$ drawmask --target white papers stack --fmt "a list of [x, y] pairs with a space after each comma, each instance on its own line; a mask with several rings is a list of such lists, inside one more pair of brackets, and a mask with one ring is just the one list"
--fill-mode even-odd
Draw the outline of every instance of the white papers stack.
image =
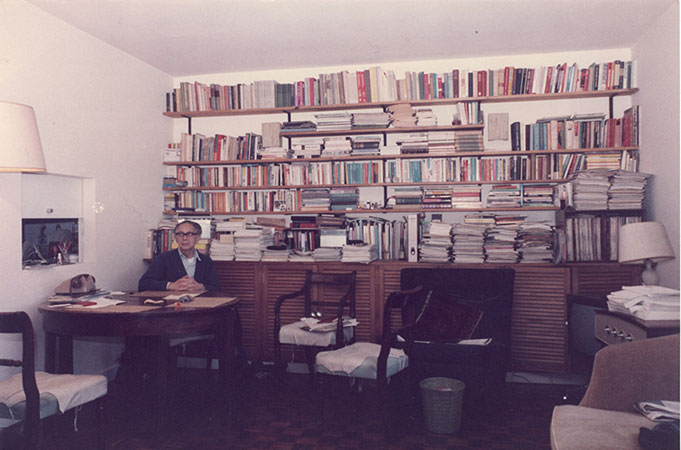
[[221, 242], [215, 238], [211, 243], [210, 250], [210, 256], [213, 260], [220, 261], [230, 261], [234, 259], [235, 253], [235, 246], [234, 242]]
[[520, 224], [518, 233], [517, 246], [520, 258], [520, 262], [530, 263], [545, 262], [552, 262], [554, 257], [553, 252], [554, 230], [553, 226], [546, 221], [526, 222]]
[[458, 223], [453, 225], [452, 230], [452, 239], [453, 243], [452, 250], [452, 260], [456, 263], [480, 263], [484, 262], [484, 255], [483, 251], [484, 239], [487, 229], [485, 225], [464, 224]]
[[491, 263], [515, 263], [518, 259], [518, 254], [515, 248], [516, 238], [517, 238], [518, 228], [514, 226], [496, 226], [488, 228], [484, 243], [484, 251], [486, 255], [486, 262]]
[[342, 247], [319, 247], [312, 252], [313, 259], [316, 261], [340, 261], [341, 259]]
[[622, 290], [614, 292], [608, 295], [608, 310], [628, 314], [638, 317], [644, 320], [679, 320], [679, 309], [680, 305], [679, 300], [679, 290], [658, 286], [624, 286]]
[[644, 198], [647, 179], [651, 176], [648, 174], [619, 170], [610, 179], [611, 184], [608, 191], [608, 208], [616, 210], [625, 209], [641, 209]]
[[235, 260], [240, 261], [260, 261], [262, 256], [262, 252], [269, 244], [263, 245], [263, 231], [262, 227], [249, 226], [249, 228], [235, 231]]
[[345, 262], [368, 263], [378, 258], [378, 253], [375, 245], [363, 243], [361, 244], [346, 244], [342, 249], [342, 254], [341, 261]]
[[263, 251], [262, 256], [262, 261], [277, 261], [284, 262], [288, 261], [290, 250], [282, 246], [270, 246]]
[[608, 208], [608, 192], [610, 185], [609, 176], [611, 171], [603, 170], [587, 170], [578, 172], [573, 177], [570, 182], [572, 189], [573, 206], [575, 210], [602, 210]]
[[452, 245], [451, 234], [452, 224], [437, 222], [432, 222], [426, 226], [427, 230], [424, 234], [423, 238], [419, 245], [419, 261], [428, 262], [449, 262], [451, 257], [451, 251]]

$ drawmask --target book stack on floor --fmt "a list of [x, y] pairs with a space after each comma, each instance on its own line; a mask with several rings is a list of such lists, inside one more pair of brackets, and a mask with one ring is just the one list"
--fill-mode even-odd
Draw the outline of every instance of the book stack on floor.
[[610, 186], [608, 190], [608, 209], [616, 210], [629, 209], [642, 209], [642, 204], [644, 199], [647, 180], [651, 175], [642, 173], [619, 170], [614, 173], [610, 178]]
[[423, 236], [419, 246], [419, 261], [436, 263], [439, 262], [447, 262], [451, 261], [452, 242], [451, 234], [452, 224], [437, 222], [434, 221], [426, 224]]
[[454, 224], [452, 228], [452, 261], [456, 263], [484, 263], [484, 253], [483, 249], [485, 237], [487, 230], [487, 226], [483, 224], [469, 224], [465, 223], [460, 223]]
[[520, 256], [520, 262], [529, 263], [537, 263], [550, 262], [554, 261], [554, 255], [553, 251], [554, 245], [554, 227], [547, 221], [527, 221], [520, 224], [518, 233], [517, 246], [518, 252]]
[[411, 105], [406, 103], [389, 105], [386, 109], [391, 117], [391, 126], [395, 128], [412, 127], [416, 126], [417, 121], [416, 120], [415, 112]]
[[575, 173], [571, 176], [570, 180], [572, 195], [572, 204], [575, 210], [603, 210], [608, 208], [608, 191], [610, 186], [609, 175], [609, 170], [586, 170]]
[[679, 290], [658, 286], [623, 286], [622, 290], [607, 295], [607, 300], [608, 310], [635, 316], [644, 320], [679, 320], [680, 302], [680, 295]]

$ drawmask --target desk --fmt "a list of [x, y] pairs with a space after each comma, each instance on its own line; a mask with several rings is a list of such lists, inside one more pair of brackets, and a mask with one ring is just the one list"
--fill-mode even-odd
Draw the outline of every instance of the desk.
[[189, 303], [183, 303], [180, 307], [172, 306], [151, 306], [140, 304], [140, 297], [133, 297], [131, 293], [124, 304], [92, 309], [85, 308], [51, 307], [47, 304], [40, 305], [39, 310], [43, 317], [43, 328], [45, 332], [45, 368], [47, 372], [58, 373], [73, 373], [73, 336], [125, 337], [127, 343], [136, 338], [144, 338], [153, 348], [153, 352], [157, 357], [156, 394], [161, 411], [165, 411], [168, 388], [168, 378], [169, 340], [171, 336], [191, 334], [215, 334], [219, 364], [219, 378], [226, 388], [230, 386], [233, 380], [237, 313], [236, 306], [238, 302], [237, 298], [206, 294]]
[[609, 345], [618, 344], [656, 337], [679, 333], [679, 320], [664, 320], [646, 321], [634, 316], [610, 311], [597, 311], [595, 317], [595, 337], [604, 344]]

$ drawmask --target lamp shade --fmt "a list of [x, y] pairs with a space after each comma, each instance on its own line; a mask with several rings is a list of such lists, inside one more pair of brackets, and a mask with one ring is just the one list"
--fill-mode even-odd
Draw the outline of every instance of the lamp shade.
[[654, 262], [664, 261], [674, 258], [674, 254], [667, 235], [664, 225], [660, 222], [637, 222], [623, 225], [619, 231], [619, 262], [635, 264], [636, 263], [642, 264], [648, 259]]
[[31, 106], [8, 102], [0, 102], [0, 172], [45, 172], [46, 168], [34, 110]]

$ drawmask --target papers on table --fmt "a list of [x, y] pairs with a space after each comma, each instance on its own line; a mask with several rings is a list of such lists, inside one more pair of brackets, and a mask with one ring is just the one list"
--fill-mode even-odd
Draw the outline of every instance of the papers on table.
[[614, 292], [608, 295], [608, 310], [636, 316], [644, 320], [679, 320], [679, 314], [680, 300], [679, 290], [658, 286], [624, 286], [622, 290]]

